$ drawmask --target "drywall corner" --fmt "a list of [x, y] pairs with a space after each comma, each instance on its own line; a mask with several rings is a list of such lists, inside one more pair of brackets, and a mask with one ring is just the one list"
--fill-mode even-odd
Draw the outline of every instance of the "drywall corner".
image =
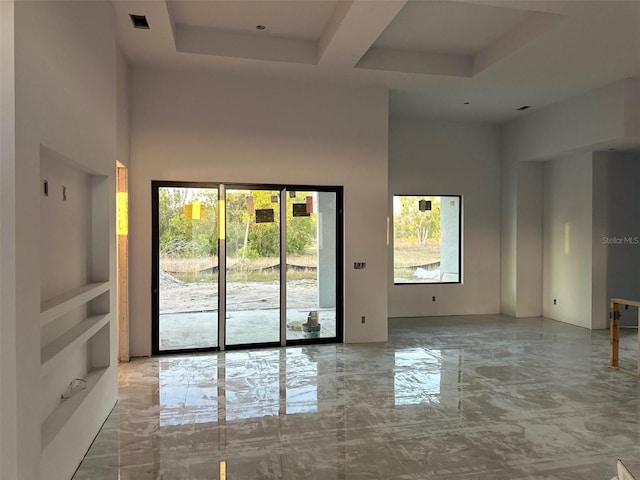
[[15, 335], [16, 322], [15, 307], [15, 128], [15, 59], [14, 0], [0, 1], [0, 303], [1, 307], [0, 312], [0, 477], [9, 479], [18, 478], [18, 468], [16, 439], [17, 435], [17, 424], [16, 419], [17, 405], [15, 393], [17, 377], [17, 367]]

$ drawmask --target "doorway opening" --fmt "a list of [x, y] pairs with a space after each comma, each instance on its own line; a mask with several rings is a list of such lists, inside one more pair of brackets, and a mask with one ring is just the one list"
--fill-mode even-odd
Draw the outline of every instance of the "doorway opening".
[[130, 359], [129, 338], [129, 313], [128, 290], [128, 171], [126, 166], [119, 162], [116, 162], [116, 172], [117, 234], [117, 307], [118, 329], [118, 361], [127, 363]]
[[343, 329], [342, 226], [342, 187], [165, 182], [152, 182], [153, 202], [153, 295], [152, 350], [154, 354], [191, 351], [216, 350], [311, 343], [341, 342]]

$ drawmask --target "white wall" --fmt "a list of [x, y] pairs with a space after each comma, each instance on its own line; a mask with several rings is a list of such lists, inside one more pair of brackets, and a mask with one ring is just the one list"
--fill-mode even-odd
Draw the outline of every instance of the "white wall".
[[[2, 297], [2, 310], [10, 312], [15, 308], [15, 346], [16, 384], [12, 391], [17, 403], [12, 413], [17, 426], [13, 440], [17, 454], [15, 474], [2, 478], [41, 479], [41, 467], [46, 473], [46, 477], [53, 479], [70, 477], [109, 411], [116, 401], [115, 322], [111, 322], [111, 367], [93, 392], [98, 401], [78, 410], [73, 439], [60, 454], [41, 452], [40, 431], [43, 382], [40, 369], [40, 255], [40, 171], [41, 149], [43, 145], [94, 171], [110, 176], [110, 192], [114, 191], [113, 176], [116, 154], [115, 108], [116, 92], [115, 35], [113, 25], [113, 5], [109, 2], [15, 2], [15, 50], [16, 152], [15, 175], [11, 179], [3, 178], [3, 198], [5, 181], [15, 183], [15, 196], [9, 199], [16, 215], [13, 233], [15, 242], [15, 295], [11, 298]], [[111, 279], [114, 272], [114, 240], [110, 243]], [[2, 259], [13, 252], [2, 242]], [[114, 215], [109, 228], [114, 238]], [[110, 195], [109, 204], [113, 211], [114, 195]], [[112, 295], [112, 312], [116, 298]], [[63, 392], [66, 385], [59, 385]]]
[[[132, 355], [148, 355], [151, 350], [151, 180], [158, 180], [337, 185], [344, 185], [345, 263], [345, 342], [385, 341], [387, 337], [387, 285], [386, 244], [388, 97], [386, 89], [347, 88], [278, 81], [215, 76], [133, 68], [131, 87], [131, 228], [130, 232], [131, 336]], [[353, 262], [366, 262], [367, 270], [353, 270]], [[367, 316], [367, 323], [362, 325], [359, 318]]]
[[608, 234], [608, 207], [609, 193], [607, 193], [607, 175], [606, 163], [598, 158], [598, 153], [592, 153], [592, 231], [592, 254], [591, 259], [592, 271], [591, 286], [592, 294], [591, 329], [602, 329], [608, 327], [609, 301], [607, 295], [607, 289], [608, 281], [607, 277], [608, 249], [603, 245], [602, 238]]
[[15, 239], [13, 233], [15, 229], [15, 191], [14, 187], [15, 151], [15, 87], [14, 46], [14, 6], [13, 1], [0, 2], [0, 306], [0, 383], [0, 478], [17, 479], [17, 459], [16, 438], [17, 434], [15, 389], [17, 379], [15, 333]]
[[517, 242], [518, 238], [517, 231], [517, 225], [518, 183], [519, 179], [518, 164], [514, 162], [509, 162], [504, 159], [504, 155], [501, 150], [501, 256], [500, 265], [501, 271], [500, 310], [503, 314], [517, 317]]
[[518, 267], [516, 273], [516, 303], [514, 316], [519, 317], [541, 316], [542, 312], [542, 276], [543, 234], [542, 230], [543, 212], [543, 162], [521, 162], [516, 165], [518, 169], [516, 231], [518, 247], [516, 253]]
[[[548, 162], [544, 165], [544, 220], [543, 291], [543, 316], [583, 327], [591, 328], [592, 308], [592, 167], [592, 154], [586, 153]], [[554, 305], [554, 298], [558, 303]]]
[[552, 159], [578, 151], [584, 151], [595, 145], [604, 144], [621, 139], [633, 133], [629, 129], [636, 125], [626, 119], [629, 115], [628, 110], [631, 100], [635, 98], [634, 80], [623, 80], [538, 111], [534, 111], [520, 119], [505, 124], [503, 128], [503, 149], [506, 162], [514, 162]]
[[[606, 301], [613, 297], [634, 300], [640, 300], [640, 234], [640, 164], [640, 154], [634, 153], [605, 152], [594, 155], [594, 163], [598, 164], [603, 173], [604, 191], [600, 198], [594, 198], [594, 204], [602, 204], [606, 213], [606, 223], [603, 234], [594, 242], [594, 250], [602, 251], [606, 259]], [[621, 322], [625, 324], [637, 325], [637, 315], [623, 312]]]
[[126, 59], [120, 50], [117, 51], [116, 66], [117, 97], [116, 112], [117, 120], [116, 124], [117, 130], [117, 160], [128, 167], [129, 165], [129, 131], [130, 127], [129, 122], [129, 67]]
[[[389, 317], [396, 317], [496, 313], [500, 311], [500, 185], [499, 128], [488, 124], [404, 120], [392, 118], [390, 123], [389, 144], [389, 194], [406, 194], [463, 195], [463, 245], [462, 284], [424, 285], [393, 285], [393, 253], [391, 245], [388, 253], [389, 271]], [[436, 296], [436, 302], [432, 302], [432, 296]], [[392, 216], [391, 205], [388, 214]]]
[[625, 115], [624, 119], [625, 123], [625, 135], [627, 138], [627, 143], [633, 145], [638, 145], [640, 142], [640, 78], [638, 77], [632, 79], [628, 79], [624, 82], [625, 94]]
[[[87, 175], [76, 168], [62, 164], [43, 151], [40, 166], [41, 178], [48, 180], [49, 196], [41, 196], [40, 225], [40, 235], [48, 241], [40, 243], [40, 293], [41, 301], [45, 301], [87, 284], [91, 280], [87, 275], [91, 268], [90, 247], [86, 239], [91, 236], [91, 220], [86, 207], [91, 204], [91, 186]], [[64, 201], [60, 191], [64, 185], [68, 198]], [[51, 256], [50, 252], [58, 252]]]
[[501, 312], [519, 317], [534, 314], [541, 310], [535, 308], [536, 299], [542, 296], [537, 278], [542, 276], [542, 254], [539, 249], [540, 225], [537, 214], [530, 208], [539, 209], [539, 175], [523, 174], [521, 163], [562, 158], [571, 155], [618, 146], [640, 145], [640, 81], [636, 79], [626, 79], [537, 111], [532, 111], [521, 118], [508, 122], [501, 127], [502, 189], [501, 304]]

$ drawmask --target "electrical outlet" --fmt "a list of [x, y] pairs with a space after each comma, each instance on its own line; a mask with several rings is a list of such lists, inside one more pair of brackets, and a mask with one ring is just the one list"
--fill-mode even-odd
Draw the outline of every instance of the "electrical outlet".
[[554, 305], [557, 305], [557, 299], [554, 299], [553, 301]]
[[354, 262], [354, 269], [365, 269], [366, 267], [366, 262]]
[[436, 296], [432, 296], [432, 302], [436, 302]]
[[366, 320], [366, 317], [365, 316], [361, 316], [361, 323], [364, 324], [365, 324]]

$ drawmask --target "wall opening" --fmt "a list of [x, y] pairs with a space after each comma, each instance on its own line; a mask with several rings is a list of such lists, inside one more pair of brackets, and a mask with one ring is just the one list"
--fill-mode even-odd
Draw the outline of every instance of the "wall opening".
[[117, 225], [117, 307], [118, 329], [118, 358], [120, 362], [127, 362], [130, 360], [129, 337], [129, 312], [128, 289], [128, 168], [118, 161], [116, 164], [116, 177]]

